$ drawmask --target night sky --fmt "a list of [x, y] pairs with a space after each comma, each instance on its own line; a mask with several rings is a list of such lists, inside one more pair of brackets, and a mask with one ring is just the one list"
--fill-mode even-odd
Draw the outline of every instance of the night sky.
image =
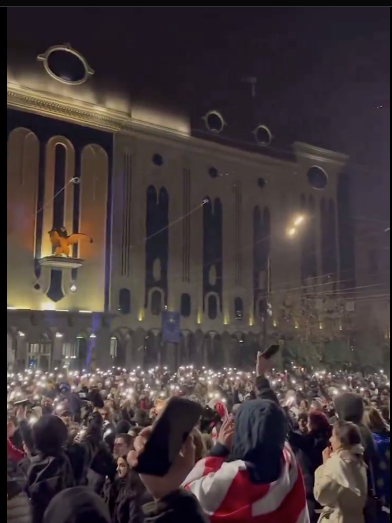
[[[351, 154], [358, 165], [367, 165], [389, 175], [390, 7], [229, 7], [8, 7], [8, 46], [14, 49], [32, 47], [40, 53], [51, 45], [68, 42], [85, 55], [96, 72], [126, 87], [134, 97], [147, 96], [169, 105], [179, 105], [192, 115], [192, 126], [201, 127], [200, 117], [209, 109], [216, 108], [223, 112], [231, 130], [238, 124], [252, 128], [255, 121], [269, 125], [277, 139], [276, 146], [283, 148], [296, 139]], [[243, 76], [254, 76], [258, 78], [257, 97], [253, 106], [249, 87], [240, 81]], [[374, 110], [380, 104], [384, 108]]]

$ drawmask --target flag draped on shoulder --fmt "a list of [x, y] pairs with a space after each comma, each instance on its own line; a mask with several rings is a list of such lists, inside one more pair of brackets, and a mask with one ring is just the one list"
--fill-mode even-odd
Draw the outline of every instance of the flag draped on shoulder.
[[287, 444], [283, 451], [281, 474], [275, 482], [267, 484], [251, 482], [248, 463], [241, 460], [226, 462], [224, 458], [216, 457], [209, 457], [200, 461], [195, 467], [186, 480], [185, 487], [195, 495], [205, 513], [210, 519], [211, 523], [225, 522], [236, 523], [309, 523], [309, 519], [303, 478], [295, 456]]

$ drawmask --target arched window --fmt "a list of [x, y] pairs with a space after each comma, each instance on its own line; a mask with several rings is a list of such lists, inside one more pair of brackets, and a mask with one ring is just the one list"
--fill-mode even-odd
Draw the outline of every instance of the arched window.
[[218, 312], [218, 308], [217, 297], [214, 295], [210, 295], [208, 299], [208, 315], [209, 319], [213, 320], [216, 319]]
[[238, 297], [236, 297], [234, 301], [235, 320], [240, 321], [243, 319], [243, 302], [242, 298]]
[[187, 293], [183, 293], [181, 296], [181, 315], [184, 317], [189, 317], [191, 314], [191, 296]]
[[115, 360], [117, 357], [118, 343], [117, 337], [113, 336], [112, 335], [110, 342], [110, 355], [113, 360]]
[[27, 364], [29, 368], [35, 368], [45, 372], [50, 371], [51, 365], [52, 351], [53, 345], [51, 340], [46, 333], [42, 333], [39, 339], [34, 343], [29, 343], [28, 348], [27, 360]]
[[151, 296], [151, 311], [153, 315], [160, 315], [162, 311], [162, 295], [160, 291], [158, 290], [154, 290]]
[[121, 288], [119, 292], [119, 311], [123, 314], [130, 314], [131, 310], [131, 295], [129, 290], [125, 288]]
[[82, 335], [78, 335], [76, 339], [77, 366], [79, 370], [81, 370], [86, 367], [88, 356], [88, 342], [86, 336]]
[[258, 302], [258, 316], [262, 318], [263, 318], [266, 316], [267, 312], [267, 304], [265, 299], [259, 299]]

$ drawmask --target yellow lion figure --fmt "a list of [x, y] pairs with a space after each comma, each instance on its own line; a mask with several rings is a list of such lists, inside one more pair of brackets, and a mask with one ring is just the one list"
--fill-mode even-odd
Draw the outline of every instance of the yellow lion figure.
[[55, 256], [63, 256], [70, 257], [71, 250], [69, 246], [77, 244], [80, 241], [88, 240], [91, 243], [93, 243], [93, 239], [85, 234], [79, 233], [72, 234], [68, 236], [67, 231], [63, 226], [62, 228], [58, 229], [55, 228], [49, 231], [49, 235], [51, 243], [55, 248]]

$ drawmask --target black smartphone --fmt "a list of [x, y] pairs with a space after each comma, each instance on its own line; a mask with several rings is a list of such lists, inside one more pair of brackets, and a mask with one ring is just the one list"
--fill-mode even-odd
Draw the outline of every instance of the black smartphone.
[[180, 398], [174, 397], [170, 399], [162, 413], [153, 426], [152, 431], [143, 451], [139, 456], [138, 461], [138, 465], [134, 468], [138, 473], [162, 477], [166, 475], [175, 461], [185, 441], [190, 433], [197, 424], [202, 414], [203, 409], [198, 403]]
[[20, 494], [23, 490], [19, 484], [16, 480], [8, 480], [7, 478], [7, 501], [11, 500]]
[[263, 353], [262, 354], [263, 358], [267, 359], [268, 360], [275, 356], [279, 351], [280, 349], [280, 345], [278, 344], [273, 344]]
[[24, 400], [19, 400], [14, 402], [14, 407], [20, 407], [18, 406], [25, 407], [33, 407], [34, 405], [34, 403], [29, 399], [22, 399]]

